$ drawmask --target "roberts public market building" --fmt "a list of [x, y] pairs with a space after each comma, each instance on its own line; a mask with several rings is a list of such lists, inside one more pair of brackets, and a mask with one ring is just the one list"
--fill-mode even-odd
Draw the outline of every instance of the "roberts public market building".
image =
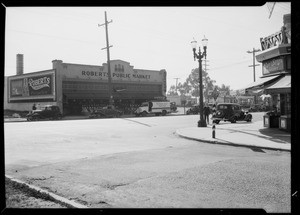
[[[59, 106], [63, 114], [79, 114], [85, 106], [93, 106], [102, 107], [109, 103], [108, 83], [108, 64], [103, 62], [102, 66], [74, 64], [70, 63], [65, 63], [61, 60], [52, 60], [53, 68], [45, 71], [41, 71], [23, 74], [23, 55], [17, 54], [17, 73], [15, 76], [5, 77], [4, 98], [4, 109], [23, 111], [30, 111], [33, 104], [40, 104], [40, 106], [50, 104]], [[138, 105], [147, 100], [162, 99], [166, 98], [166, 70], [154, 70], [136, 69], [127, 62], [120, 60], [110, 60], [111, 76], [111, 87], [113, 101], [116, 106], [127, 106]]]

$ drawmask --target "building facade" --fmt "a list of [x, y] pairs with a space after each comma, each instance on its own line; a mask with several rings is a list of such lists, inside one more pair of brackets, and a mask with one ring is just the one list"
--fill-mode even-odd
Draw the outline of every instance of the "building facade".
[[[4, 105], [4, 109], [21, 110], [30, 110], [32, 105], [37, 103], [41, 105], [50, 104], [58, 105], [64, 114], [80, 114], [84, 109], [104, 106], [109, 103], [109, 94], [108, 67], [106, 63], [101, 66], [65, 63], [60, 60], [52, 60], [53, 66], [51, 70], [42, 71], [12, 76], [5, 78], [6, 88]], [[120, 60], [113, 60], [110, 62], [111, 74], [111, 96], [116, 106], [125, 106], [138, 105], [143, 102], [149, 100], [162, 99], [166, 98], [166, 70], [154, 70], [136, 69], [127, 62]]]
[[[262, 77], [258, 81], [251, 84], [246, 90], [253, 91], [260, 91], [266, 98], [270, 97], [269, 101], [271, 106], [275, 109], [283, 119], [288, 119], [283, 123], [290, 123], [291, 113], [291, 14], [286, 14], [283, 18], [283, 26], [281, 30], [269, 36], [261, 38], [260, 39], [262, 51], [256, 56], [256, 60], [262, 63]], [[289, 128], [290, 126], [284, 126]]]

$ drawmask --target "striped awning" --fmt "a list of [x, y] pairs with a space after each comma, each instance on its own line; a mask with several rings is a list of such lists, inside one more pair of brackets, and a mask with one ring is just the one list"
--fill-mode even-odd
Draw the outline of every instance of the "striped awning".
[[290, 93], [291, 91], [291, 77], [290, 75], [286, 75], [284, 76], [270, 86], [266, 88], [266, 92], [269, 93]]
[[247, 89], [255, 90], [257, 89], [258, 90], [271, 83], [274, 81], [275, 81], [281, 77], [281, 75], [277, 75], [273, 76], [265, 77], [260, 78], [254, 82], [253, 82], [244, 88], [246, 89], [249, 90]]

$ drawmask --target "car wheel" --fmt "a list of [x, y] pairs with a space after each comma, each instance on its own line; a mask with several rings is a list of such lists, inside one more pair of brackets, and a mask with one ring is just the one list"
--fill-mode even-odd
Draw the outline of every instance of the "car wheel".
[[145, 111], [142, 112], [142, 117], [146, 117], [147, 116], [147, 112]]
[[218, 120], [214, 120], [213, 123], [219, 124], [220, 121]]
[[162, 116], [165, 116], [167, 113], [167, 111], [165, 110], [162, 111]]
[[236, 119], [237, 121], [236, 117], [232, 117], [234, 118], [231, 120], [231, 123], [236, 123]]

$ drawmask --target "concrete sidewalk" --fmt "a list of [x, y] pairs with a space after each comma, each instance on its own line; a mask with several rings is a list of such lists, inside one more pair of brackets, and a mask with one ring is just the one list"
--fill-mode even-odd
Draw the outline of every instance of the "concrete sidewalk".
[[289, 132], [282, 131], [277, 128], [267, 128], [263, 127], [263, 121], [259, 121], [251, 123], [238, 122], [234, 124], [225, 122], [220, 122], [220, 124], [216, 125], [215, 134], [215, 138], [212, 138], [212, 126], [211, 124], [204, 128], [198, 127], [192, 127], [184, 128], [176, 130], [176, 133], [181, 137], [189, 139], [208, 143], [229, 145], [236, 146], [240, 146], [260, 148], [267, 149], [289, 151], [291, 150], [291, 136]]

